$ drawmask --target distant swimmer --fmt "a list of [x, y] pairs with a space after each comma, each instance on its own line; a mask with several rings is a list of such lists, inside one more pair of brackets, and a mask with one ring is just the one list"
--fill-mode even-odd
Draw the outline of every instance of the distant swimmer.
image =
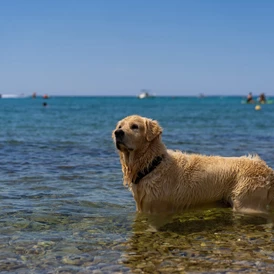
[[48, 104], [45, 102], [43, 102], [43, 106], [46, 107], [47, 107]]
[[251, 91], [247, 96], [246, 103], [253, 103], [254, 102], [253, 97]]
[[266, 98], [264, 93], [261, 93], [258, 99], [258, 101], [262, 104], [266, 103]]

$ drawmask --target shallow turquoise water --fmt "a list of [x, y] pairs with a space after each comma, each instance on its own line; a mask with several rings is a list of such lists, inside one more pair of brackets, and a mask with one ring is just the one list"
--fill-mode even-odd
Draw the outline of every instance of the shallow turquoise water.
[[150, 219], [146, 216], [136, 215], [134, 201], [129, 192], [122, 185], [122, 175], [119, 160], [111, 138], [111, 133], [118, 121], [127, 115], [138, 114], [158, 120], [164, 129], [163, 140], [168, 148], [178, 149], [191, 153], [216, 154], [226, 156], [238, 156], [251, 153], [257, 153], [274, 169], [273, 145], [274, 141], [274, 105], [262, 105], [261, 111], [255, 111], [255, 105], [241, 105], [242, 97], [209, 97], [202, 99], [191, 97], [163, 97], [140, 100], [130, 97], [53, 97], [47, 100], [48, 106], [43, 108], [43, 98], [0, 99], [0, 157], [1, 161], [0, 194], [0, 271], [20, 273], [90, 273], [96, 270], [106, 273], [111, 272], [155, 272], [170, 273], [174, 271], [217, 273], [229, 271], [248, 273], [261, 270], [265, 273], [274, 271], [274, 242], [272, 226], [265, 220], [247, 216], [233, 215], [230, 209], [220, 209], [189, 211], [179, 216], [175, 216], [173, 223], [165, 226], [162, 231], [155, 232], [150, 230]]

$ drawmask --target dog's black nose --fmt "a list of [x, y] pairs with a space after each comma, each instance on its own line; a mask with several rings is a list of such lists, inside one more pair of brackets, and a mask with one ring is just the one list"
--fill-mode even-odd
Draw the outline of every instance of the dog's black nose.
[[120, 138], [124, 136], [124, 131], [121, 129], [119, 129], [115, 131], [115, 136], [116, 138]]

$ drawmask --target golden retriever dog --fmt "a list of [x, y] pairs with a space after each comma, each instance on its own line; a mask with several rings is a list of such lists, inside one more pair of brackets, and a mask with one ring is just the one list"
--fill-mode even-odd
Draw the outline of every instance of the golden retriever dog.
[[131, 115], [118, 122], [112, 136], [119, 154], [125, 185], [129, 187], [135, 199], [138, 212], [151, 213], [178, 213], [191, 206], [200, 206], [222, 201], [230, 205], [235, 212], [254, 213], [266, 213], [274, 199], [274, 171], [258, 156], [227, 157], [215, 156], [208, 156], [196, 154], [189, 154], [178, 151], [168, 150], [161, 139], [162, 129], [157, 121], [136, 115]]

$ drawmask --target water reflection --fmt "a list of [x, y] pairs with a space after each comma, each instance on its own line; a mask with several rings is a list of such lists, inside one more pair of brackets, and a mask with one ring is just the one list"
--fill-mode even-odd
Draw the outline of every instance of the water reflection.
[[274, 256], [273, 251], [274, 246], [272, 225], [264, 218], [256, 216], [234, 215], [230, 209], [213, 209], [202, 211], [191, 211], [187, 212], [182, 215], [173, 216], [171, 221], [165, 224], [156, 230], [155, 229], [155, 219], [144, 215], [136, 215], [136, 219], [133, 224], [133, 234], [126, 244], [128, 249], [123, 261], [126, 266], [131, 268], [132, 271], [137, 269], [146, 273], [151, 273], [157, 271], [162, 273], [187, 272], [202, 272], [211, 273], [231, 271], [255, 271], [262, 270], [266, 272], [273, 271]]
[[2, 237], [0, 241], [1, 252], [0, 257], [0, 272], [37, 273], [92, 273], [96, 271], [104, 273], [207, 273], [234, 272], [241, 271], [251, 273], [260, 271], [264, 273], [274, 273], [274, 248], [273, 225], [261, 217], [233, 214], [230, 208], [219, 208], [188, 211], [181, 215], [167, 216], [156, 216], [140, 214], [135, 214], [118, 208], [112, 211], [108, 210], [109, 216], [91, 215], [73, 212], [65, 214], [61, 213], [43, 214], [29, 211], [7, 214], [0, 225], [0, 230]]

